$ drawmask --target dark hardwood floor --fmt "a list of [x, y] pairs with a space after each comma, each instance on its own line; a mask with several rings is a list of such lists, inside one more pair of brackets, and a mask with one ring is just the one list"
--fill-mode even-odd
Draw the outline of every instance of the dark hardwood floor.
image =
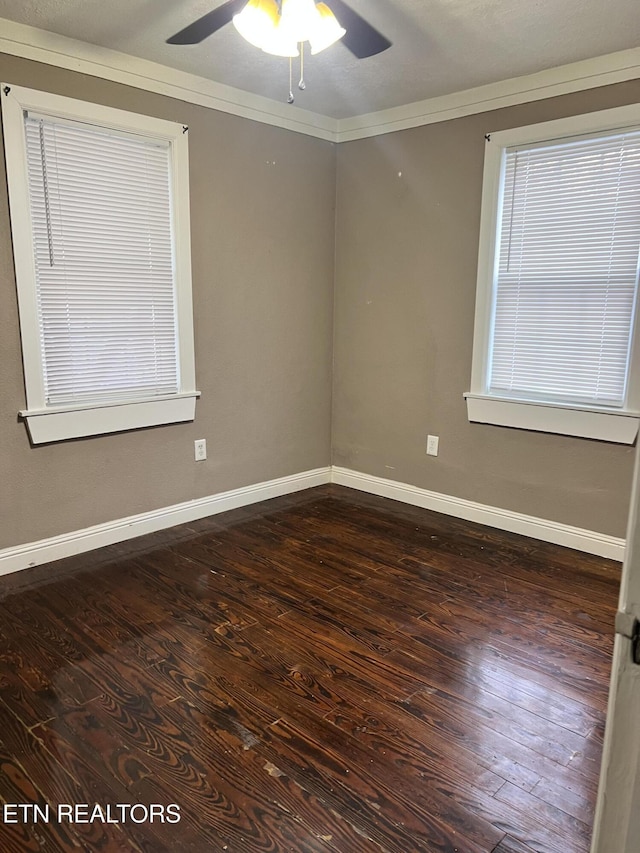
[[[331, 853], [446, 851], [450, 853], [585, 853], [588, 849], [599, 768], [619, 577], [619, 564], [329, 485], [236, 511], [0, 579], [0, 799], [6, 804], [50, 805], [50, 820], [0, 822], [0, 851], [195, 851]], [[96, 804], [116, 823], [56, 821], [58, 804]], [[161, 822], [160, 806], [179, 805], [180, 823]], [[106, 805], [141, 804], [136, 810], [106, 813]], [[154, 822], [143, 820], [154, 804]]]

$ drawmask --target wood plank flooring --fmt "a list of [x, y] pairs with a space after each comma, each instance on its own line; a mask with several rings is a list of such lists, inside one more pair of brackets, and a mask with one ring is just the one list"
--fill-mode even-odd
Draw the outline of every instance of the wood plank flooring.
[[[616, 563], [507, 534], [335, 486], [327, 486], [242, 509], [0, 579], [0, 799], [3, 804], [35, 803], [50, 807], [50, 820], [0, 821], [0, 851], [228, 851], [232, 853], [421, 853], [587, 853], [599, 770], [620, 567]], [[142, 804], [116, 822], [56, 820], [58, 804]], [[179, 805], [180, 822], [161, 822], [160, 806]], [[154, 821], [143, 820], [154, 803]]]

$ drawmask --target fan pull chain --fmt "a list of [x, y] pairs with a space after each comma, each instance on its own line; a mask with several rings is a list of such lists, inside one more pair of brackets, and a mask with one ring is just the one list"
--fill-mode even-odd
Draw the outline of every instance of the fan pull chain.
[[292, 57], [289, 57], [289, 94], [287, 100], [288, 104], [293, 104], [295, 99], [293, 94], [292, 87]]
[[306, 86], [304, 79], [304, 42], [300, 42], [300, 79], [297, 87], [301, 90], [305, 90]]

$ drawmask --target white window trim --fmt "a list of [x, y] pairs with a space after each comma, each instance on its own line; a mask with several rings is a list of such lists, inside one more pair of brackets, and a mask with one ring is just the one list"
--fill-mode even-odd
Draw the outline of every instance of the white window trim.
[[[195, 373], [191, 279], [188, 147], [186, 127], [181, 124], [65, 97], [2, 83], [1, 88], [2, 112], [13, 246], [19, 310], [27, 408], [18, 414], [26, 421], [32, 443], [38, 444], [145, 427], [193, 420], [195, 416], [195, 401], [199, 394], [195, 385]], [[45, 400], [36, 298], [36, 275], [33, 246], [23, 115], [24, 111], [42, 112], [64, 119], [84, 122], [166, 141], [169, 145], [171, 161], [175, 266], [178, 339], [179, 393], [170, 396], [118, 401], [117, 403], [75, 406], [46, 406]]]
[[[631, 369], [626, 404], [621, 408], [594, 407], [576, 404], [566, 405], [489, 394], [487, 388], [488, 357], [491, 327], [497, 234], [496, 230], [501, 194], [502, 165], [506, 147], [524, 145], [640, 126], [640, 103], [628, 106], [487, 134], [484, 165], [471, 382], [470, 392], [465, 394], [469, 421], [582, 437], [624, 444], [634, 444], [640, 420], [640, 369]], [[639, 319], [636, 311], [629, 365], [640, 365]]]

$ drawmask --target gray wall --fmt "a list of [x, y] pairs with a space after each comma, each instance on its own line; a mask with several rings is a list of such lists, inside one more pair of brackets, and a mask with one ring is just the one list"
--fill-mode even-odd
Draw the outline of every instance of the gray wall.
[[[194, 423], [162, 427], [31, 448], [17, 412], [25, 406], [15, 285], [4, 172], [0, 181], [0, 549], [222, 491], [326, 465], [330, 463], [331, 357], [334, 263], [335, 147], [330, 143], [98, 79], [7, 56], [0, 56], [0, 80], [189, 124], [190, 143], [193, 281], [197, 385], [201, 393]], [[208, 461], [196, 464], [193, 459], [193, 440], [207, 438]]]
[[[602, 443], [468, 423], [462, 393], [469, 389], [484, 132], [637, 101], [638, 83], [629, 83], [346, 144], [338, 147], [338, 201], [336, 221], [336, 148], [329, 143], [113, 83], [0, 54], [0, 80], [186, 123], [190, 126], [192, 242], [197, 384], [202, 393], [195, 422], [31, 448], [17, 413], [25, 403], [5, 178], [0, 184], [0, 549], [327, 464], [331, 456], [332, 330], [334, 335], [333, 463], [441, 492], [618, 536], [624, 535], [634, 450]], [[193, 439], [207, 438], [209, 459], [202, 464], [193, 462]], [[424, 454], [427, 431], [441, 436], [440, 456], [435, 459]]]
[[[468, 423], [463, 393], [469, 390], [485, 133], [634, 102], [640, 96], [640, 85], [635, 81], [339, 145], [338, 171], [333, 424], [333, 464], [448, 494], [616, 536], [625, 536], [634, 449], [600, 442]], [[440, 435], [440, 454], [436, 459], [425, 455], [426, 433]]]

